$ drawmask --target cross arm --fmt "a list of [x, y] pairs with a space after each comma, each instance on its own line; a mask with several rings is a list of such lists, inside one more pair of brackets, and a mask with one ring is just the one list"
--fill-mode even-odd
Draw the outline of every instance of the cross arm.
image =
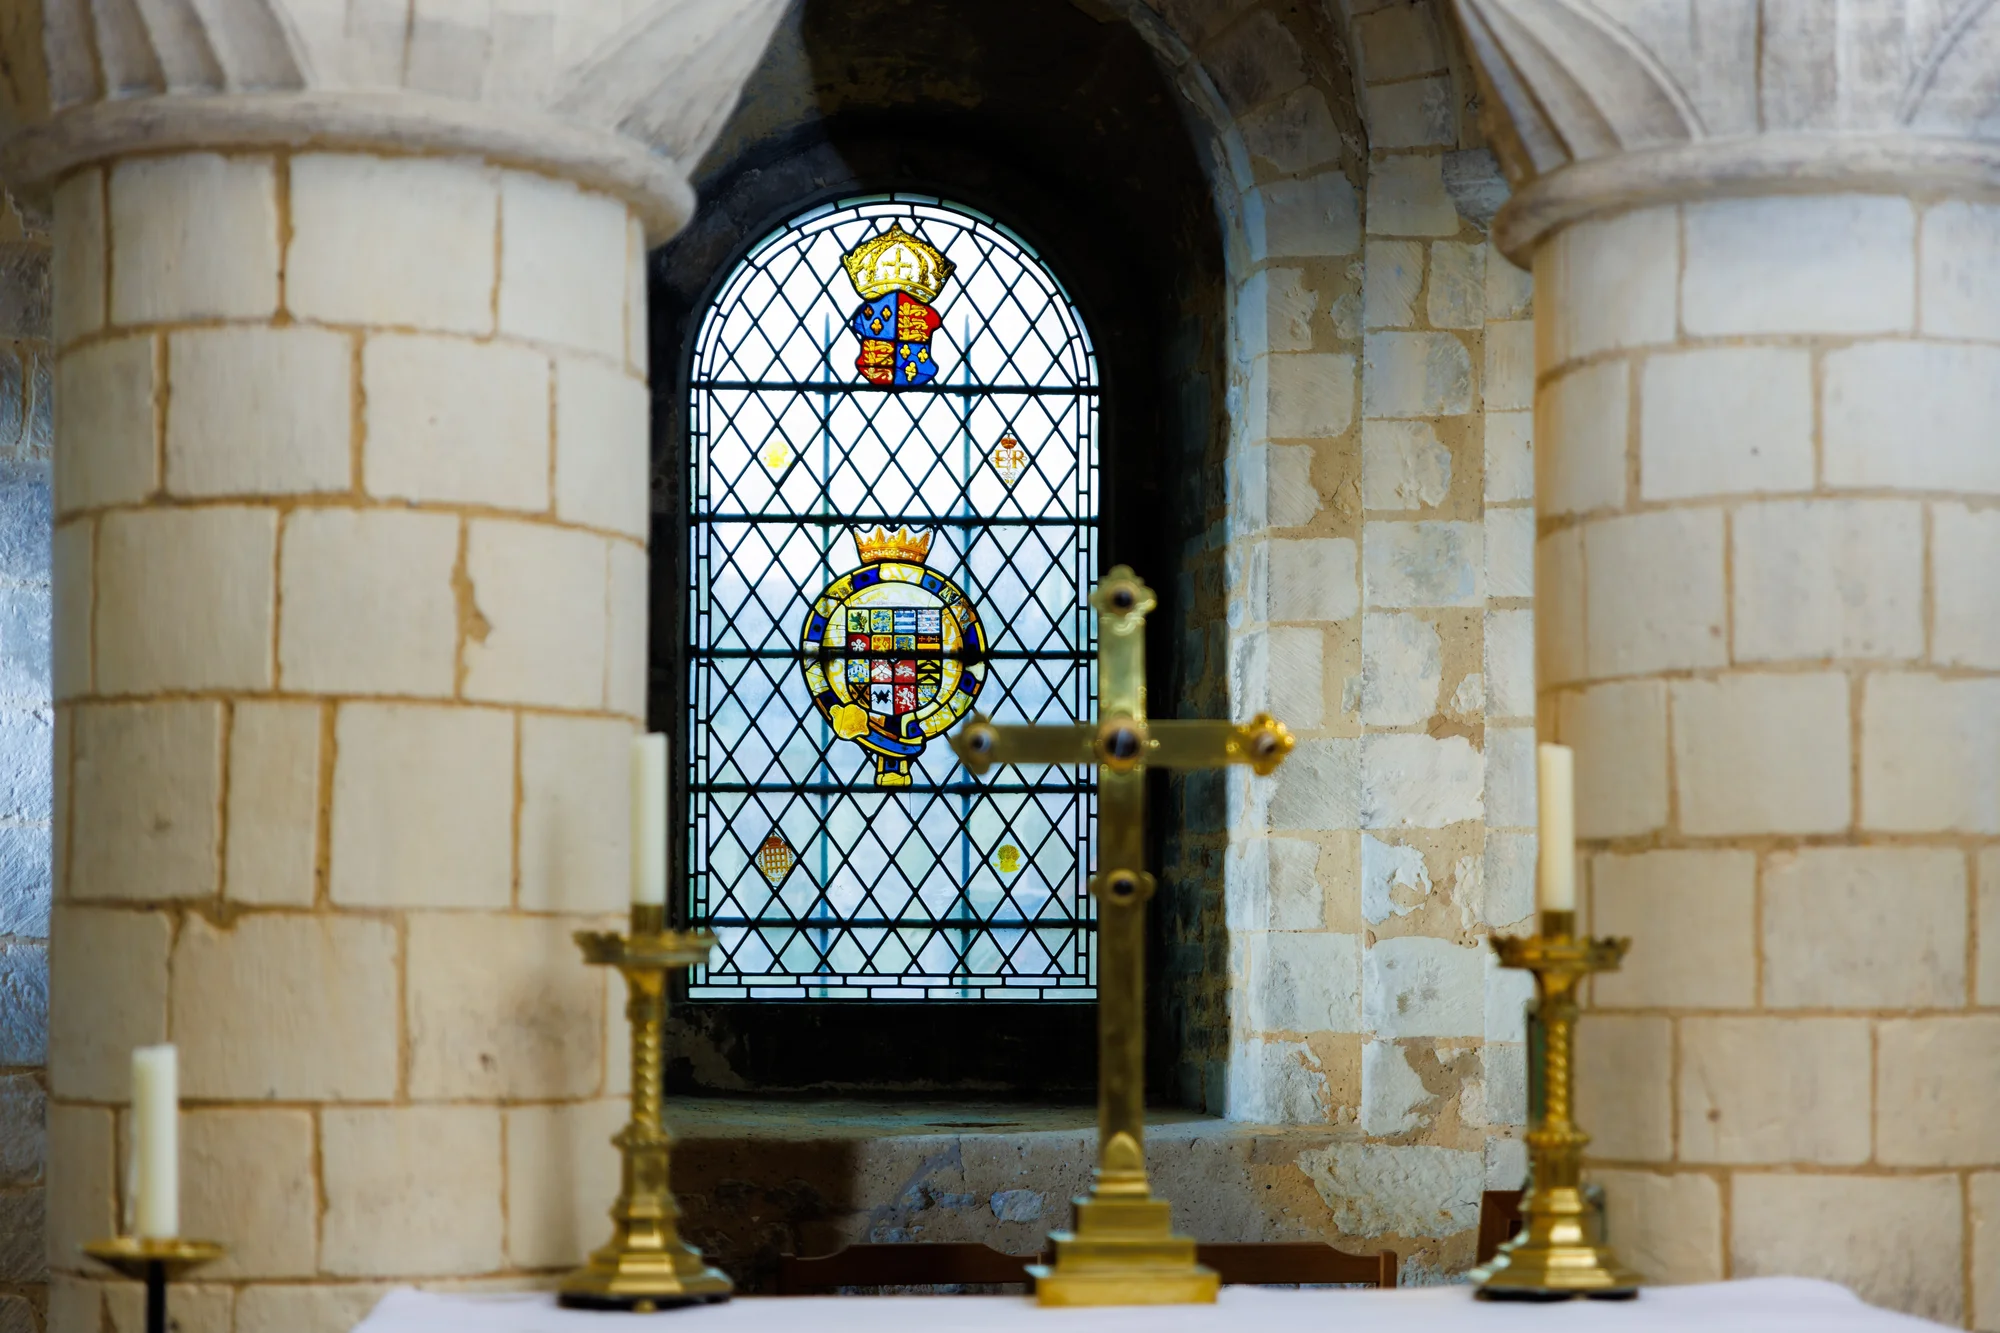
[[1261, 713], [1245, 724], [1224, 721], [1150, 720], [1120, 716], [1107, 717], [1099, 723], [1050, 726], [1001, 726], [978, 714], [950, 737], [950, 744], [966, 768], [977, 777], [1001, 764], [1099, 764], [1119, 773], [1145, 766], [1188, 768], [1248, 764], [1261, 776], [1275, 770], [1295, 744], [1284, 724]]

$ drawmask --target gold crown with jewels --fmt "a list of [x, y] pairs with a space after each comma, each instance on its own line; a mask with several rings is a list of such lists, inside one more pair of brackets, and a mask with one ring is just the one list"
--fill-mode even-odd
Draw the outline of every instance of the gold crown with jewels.
[[872, 536], [857, 529], [852, 532], [862, 564], [872, 564], [890, 560], [919, 564], [924, 563], [931, 545], [931, 534], [927, 532], [912, 533], [905, 527], [900, 528], [897, 534], [889, 535], [879, 524]]
[[927, 304], [934, 303], [956, 269], [937, 249], [892, 223], [889, 229], [870, 238], [843, 256], [842, 263], [859, 295], [870, 301], [897, 289], [907, 292]]

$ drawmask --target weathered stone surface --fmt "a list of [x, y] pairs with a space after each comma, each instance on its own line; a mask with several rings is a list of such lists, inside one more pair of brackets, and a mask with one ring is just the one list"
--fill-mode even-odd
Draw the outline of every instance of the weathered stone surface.
[[1365, 604], [1370, 608], [1478, 606], [1485, 598], [1485, 561], [1483, 524], [1453, 521], [1392, 522], [1369, 522], [1364, 529], [1362, 557]]
[[1432, 880], [1419, 849], [1384, 842], [1364, 833], [1361, 840], [1362, 908], [1363, 920], [1377, 925], [1393, 916], [1404, 916], [1424, 905], [1433, 888]]
[[40, 950], [0, 949], [0, 962], [33, 964], [2, 974], [27, 1012], [37, 1015], [31, 1030], [25, 1021], [8, 1034], [28, 1038], [11, 1064], [43, 1064], [46, 1028], [50, 1086], [54, 1095], [116, 1103], [130, 1098], [130, 1049], [166, 1041], [169, 920], [161, 914], [60, 907], [52, 919], [46, 983], [42, 978]]
[[[1695, 1162], [1854, 1165], [1868, 1160], [1871, 1150], [1870, 1029], [1866, 1020], [1841, 1018], [1717, 1017], [1681, 1021], [1679, 1136], [1680, 1159]], [[1812, 1115], [1798, 1114], [1801, 1107], [1815, 1108]]]
[[12, 1283], [42, 1283], [48, 1279], [47, 1248], [45, 1242], [45, 1192], [39, 1185], [12, 1190], [0, 1190], [0, 1280]]
[[1536, 825], [1536, 794], [1535, 734], [1532, 727], [1489, 727], [1485, 734], [1486, 744], [1484, 753], [1486, 822], [1491, 828], [1527, 828]]
[[1589, 1152], [1596, 1158], [1626, 1161], [1669, 1161], [1673, 1155], [1673, 1109], [1672, 1101], [1673, 1033], [1670, 1019], [1587, 1013], [1577, 1026], [1575, 1039], [1576, 1117], [1593, 1134]]
[[1886, 672], [1867, 679], [1861, 711], [1861, 823], [1865, 828], [1904, 832], [2000, 833], [2000, 677], [1942, 679], [1931, 674]]
[[2000, 1018], [1986, 1014], [1889, 1021], [1881, 1024], [1878, 1036], [1876, 1157], [1885, 1164], [1900, 1166], [1981, 1166], [2000, 1159], [2000, 1124], [1990, 1110], [2000, 1093]]
[[1477, 1037], [1485, 1034], [1482, 950], [1417, 935], [1380, 940], [1363, 952], [1362, 1022], [1365, 1029], [1383, 1037]]
[[1458, 336], [1443, 332], [1377, 332], [1368, 334], [1364, 342], [1362, 404], [1364, 417], [1431, 417], [1460, 415], [1472, 410], [1472, 370], [1469, 352]]
[[46, 1061], [48, 1021], [48, 970], [46, 949], [41, 945], [23, 942], [0, 945], [0, 1064], [12, 1066], [40, 1066]]
[[363, 456], [364, 489], [374, 496], [418, 502], [467, 503], [538, 512], [549, 507], [550, 363], [545, 354], [509, 341], [479, 342], [427, 335], [373, 334], [363, 343], [362, 366], [366, 437]]
[[354, 343], [348, 335], [318, 328], [260, 326], [193, 330], [168, 336], [172, 391], [165, 412], [164, 480], [170, 493], [189, 496], [260, 495], [349, 490], [352, 482]]
[[501, 1111], [479, 1106], [413, 1106], [359, 1109], [329, 1109], [321, 1113], [322, 1172], [328, 1192], [322, 1218], [321, 1271], [341, 1276], [478, 1274], [494, 1271], [502, 1263], [503, 1243]]
[[1726, 850], [1661, 850], [1630, 855], [1599, 855], [1591, 858], [1592, 932], [1646, 940], [1646, 948], [1633, 951], [1618, 970], [1593, 979], [1595, 1002], [1608, 1007], [1748, 1008], [1756, 1000], [1756, 859], [1752, 853]]
[[1917, 660], [1924, 655], [1924, 513], [1915, 502], [1864, 500], [1775, 502], [1742, 506], [1733, 516], [1734, 656], [1739, 661], [1845, 658]]
[[1250, 1000], [1248, 1019], [1253, 1031], [1310, 1033], [1327, 1031], [1350, 1032], [1358, 1030], [1361, 1016], [1361, 943], [1360, 936], [1319, 932], [1265, 932], [1248, 936], [1247, 965]]
[[1590, 522], [1583, 528], [1589, 668], [1593, 675], [1608, 676], [1723, 665], [1727, 661], [1724, 532], [1721, 512], [1708, 509], [1650, 512]]
[[1540, 512], [1553, 515], [1622, 507], [1627, 497], [1631, 369], [1626, 359], [1600, 361], [1567, 369], [1541, 386], [1537, 393], [1535, 430], [1541, 442], [1539, 475], [1529, 474], [1525, 494], [1532, 494]]
[[1301, 740], [1274, 777], [1267, 810], [1268, 826], [1274, 830], [1337, 830], [1358, 828], [1362, 762], [1359, 744], [1353, 739]]
[[625, 354], [626, 206], [618, 200], [537, 173], [508, 171], [501, 178], [499, 287], [497, 309], [500, 332], [533, 341], [598, 353], [622, 364]]
[[1535, 909], [1536, 834], [1489, 830], [1486, 837], [1481, 888], [1480, 918], [1488, 925], [1498, 928], [1512, 926], [1530, 916]]
[[1432, 622], [1415, 615], [1370, 613], [1362, 619], [1361, 720], [1367, 725], [1388, 727], [1413, 725], [1426, 721], [1437, 711], [1442, 679], [1442, 653], [1440, 635]]
[[218, 930], [199, 918], [186, 922], [175, 945], [172, 991], [174, 1031], [182, 1053], [184, 1093], [193, 1100], [387, 1100], [398, 1089], [398, 939], [389, 922], [351, 917], [259, 913], [237, 919], [232, 929]]
[[1712, 1176], [1683, 1173], [1663, 1175], [1650, 1172], [1599, 1170], [1592, 1177], [1605, 1190], [1608, 1233], [1614, 1237], [1619, 1257], [1652, 1283], [1714, 1282], [1723, 1279], [1723, 1230], [1720, 1187]]
[[577, 1264], [609, 1235], [605, 1200], [616, 1197], [619, 1181], [619, 1155], [609, 1142], [629, 1117], [629, 1105], [614, 1099], [561, 1105], [522, 1107], [506, 1110], [508, 1256], [518, 1265], [535, 1268], [556, 1268]]
[[408, 921], [408, 978], [409, 1084], [412, 1095], [427, 1100], [572, 1098], [595, 1092], [601, 1083], [602, 979], [575, 966], [574, 923], [546, 918], [414, 913]]
[[1476, 1226], [1485, 1167], [1480, 1154], [1435, 1147], [1337, 1144], [1301, 1153], [1298, 1162], [1333, 1213], [1333, 1223], [1343, 1234], [1366, 1237], [1388, 1234], [1416, 1237], [1447, 1236]]
[[1368, 235], [1407, 236], [1450, 236], [1458, 230], [1458, 215], [1444, 184], [1440, 159], [1427, 155], [1395, 155], [1374, 163], [1368, 175], [1366, 219]]
[[[1730, 675], [1713, 681], [1673, 681], [1669, 687], [1676, 794], [1682, 831], [1699, 835], [1836, 832], [1845, 829], [1851, 819], [1849, 737], [1849, 681], [1843, 674]], [[1897, 725], [1908, 728], [1912, 719], [1905, 713]], [[1920, 727], [1925, 737], [1942, 734]]]
[[1806, 848], [1772, 854], [1765, 865], [1762, 928], [1765, 1004], [1771, 1007], [1890, 1008], [1956, 1007], [1966, 1001], [1966, 943], [1968, 932], [1965, 857], [1954, 848]]
[[282, 616], [278, 646], [279, 664], [286, 689], [311, 692], [449, 697], [455, 690], [460, 617], [452, 580], [460, 549], [461, 524], [453, 515], [381, 509], [302, 509], [287, 516], [282, 536]]
[[219, 881], [219, 828], [222, 775], [222, 713], [218, 703], [190, 702], [86, 705], [75, 712], [72, 830], [67, 895], [78, 900], [147, 900], [209, 897], [216, 893]]
[[111, 252], [110, 315], [117, 323], [143, 323], [218, 318], [270, 316], [276, 309], [279, 285], [279, 223], [273, 158], [261, 155], [223, 156], [209, 152], [130, 157], [110, 170], [109, 201]]
[[182, 1113], [183, 1233], [196, 1236], [233, 1235], [228, 1254], [203, 1274], [216, 1279], [310, 1277], [316, 1272], [317, 1193], [315, 1186], [313, 1116], [302, 1110], [205, 1109]]
[[1645, 361], [1640, 390], [1640, 493], [1649, 500], [1812, 489], [1814, 468], [1813, 445], [1814, 391], [1810, 353], [1802, 349], [1761, 347], [1696, 348], [1651, 356]]
[[330, 893], [335, 903], [359, 906], [424, 907], [505, 907], [511, 896], [512, 848], [493, 831], [510, 827], [513, 804], [514, 721], [495, 710], [455, 707], [343, 704], [336, 719], [337, 762], [334, 775]]
[[1250, 237], [1253, 259], [1352, 254], [1361, 248], [1359, 210], [1354, 185], [1336, 168], [1300, 178], [1268, 182], [1253, 193], [1261, 200], [1263, 224], [1260, 234], [1254, 229]]
[[1339, 132], [1323, 95], [1317, 88], [1306, 87], [1293, 90], [1281, 99], [1243, 116], [1237, 124], [1247, 151], [1287, 174], [1304, 172], [1337, 161], [1342, 147]]
[[1714, 336], [1797, 333], [1819, 335], [1906, 332], [1913, 328], [1915, 297], [1915, 209], [1908, 200], [1890, 195], [1775, 195], [1768, 197], [1711, 200], [1688, 205], [1682, 212], [1686, 250], [1681, 299], [1681, 323], [1691, 335]]
[[1228, 1066], [1227, 1113], [1231, 1120], [1273, 1124], [1309, 1124], [1325, 1122], [1331, 1109], [1328, 1081], [1322, 1063], [1303, 1041], [1254, 1037], [1236, 1042]]
[[0, 1187], [10, 1188], [37, 1184], [42, 1180], [47, 1152], [45, 1128], [46, 1100], [41, 1084], [31, 1074], [0, 1075]]
[[1362, 503], [1367, 509], [1405, 511], [1437, 506], [1445, 497], [1451, 484], [1451, 453], [1438, 439], [1434, 425], [1424, 421], [1365, 420], [1362, 431]]
[[1556, 739], [1576, 750], [1576, 830], [1581, 837], [1596, 838], [1641, 834], [1664, 826], [1668, 817], [1667, 686], [1660, 680], [1609, 683], [1559, 695], [1556, 706]]
[[477, 520], [468, 525], [465, 567], [472, 597], [487, 629], [483, 635], [469, 636], [463, 648], [465, 697], [590, 710], [604, 706], [608, 607], [593, 592], [607, 580], [607, 542], [600, 536], [541, 524]]
[[1429, 1123], [1430, 1117], [1422, 1112], [1432, 1097], [1409, 1062], [1404, 1048], [1397, 1043], [1376, 1041], [1364, 1044], [1362, 1051], [1362, 1096], [1359, 1119], [1363, 1132], [1377, 1136], [1393, 1136], [1409, 1132]]
[[1438, 827], [1483, 817], [1484, 757], [1462, 736], [1438, 738], [1416, 734], [1372, 734], [1361, 739], [1362, 778], [1359, 811], [1361, 828]]
[[153, 509], [109, 514], [101, 521], [95, 561], [94, 651], [97, 689], [108, 694], [139, 694], [169, 690], [266, 689], [272, 685], [272, 626], [275, 613], [276, 513], [261, 507], [216, 506], [193, 509]]
[[51, 850], [50, 829], [41, 825], [0, 827], [0, 934], [43, 939], [48, 933], [51, 891]]
[[1494, 412], [1484, 414], [1485, 475], [1484, 479], [1485, 499], [1490, 503], [1529, 499], [1534, 496], [1533, 414], [1528, 412]]
[[287, 255], [286, 290], [288, 307], [307, 318], [332, 322], [482, 334], [492, 332], [497, 247], [478, 241], [493, 236], [498, 214], [497, 174], [480, 162], [431, 158], [391, 158], [367, 154], [308, 153], [293, 157], [290, 166], [292, 236]]
[[1973, 1326], [1980, 1329], [2000, 1328], [2000, 1173], [1984, 1172], [1971, 1176], [1968, 1194], [1971, 1214], [1973, 1291], [1974, 1295]]
[[1963, 1226], [1959, 1177], [1949, 1175], [1896, 1177], [1759, 1173], [1734, 1175], [1731, 1188], [1730, 1270], [1737, 1278], [1776, 1275], [1823, 1277], [1846, 1284], [1869, 1302], [1955, 1325], [1963, 1321]]

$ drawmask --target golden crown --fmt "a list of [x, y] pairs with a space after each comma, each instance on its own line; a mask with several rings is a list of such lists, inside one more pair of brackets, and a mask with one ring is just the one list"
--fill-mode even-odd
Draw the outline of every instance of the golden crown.
[[866, 300], [873, 300], [891, 291], [903, 290], [927, 304], [933, 303], [956, 269], [938, 250], [893, 223], [889, 229], [870, 238], [843, 256], [842, 262], [857, 292]]
[[899, 528], [898, 534], [890, 535], [879, 525], [872, 536], [857, 529], [852, 532], [862, 564], [871, 564], [889, 560], [896, 560], [919, 564], [925, 562], [931, 543], [931, 534], [924, 532], [913, 534], [905, 527]]

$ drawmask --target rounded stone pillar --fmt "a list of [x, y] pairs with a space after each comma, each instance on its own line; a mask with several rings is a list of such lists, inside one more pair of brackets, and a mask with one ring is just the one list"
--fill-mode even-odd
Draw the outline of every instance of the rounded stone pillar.
[[[1705, 62], [1684, 53], [1698, 6], [1666, 4], [1636, 29], [1637, 49], [1551, 45], [1567, 21], [1522, 18], [1506, 0], [1460, 0], [1460, 12], [1500, 107], [1494, 130], [1517, 184], [1495, 236], [1536, 278], [1537, 656], [1540, 732], [1577, 748], [1578, 828], [1590, 926], [1635, 939], [1624, 971], [1597, 979], [1579, 1050], [1581, 1106], [1619, 1247], [1653, 1276], [1682, 1280], [1783, 1273], [1830, 1276], [1880, 1303], [1979, 1328], [2000, 1327], [2000, 1013], [2000, 914], [2000, 257], [1999, 151], [1970, 69], [1992, 68], [2000, 37], [1991, 18], [1931, 33], [1921, 6], [1877, 31], [1886, 13], [1804, 8], [1762, 45], [1708, 32]], [[1866, 69], [1834, 56], [1867, 44]]]
[[75, 169], [56, 187], [58, 392], [55, 501], [57, 849], [51, 1007], [51, 1251], [56, 1329], [96, 1330], [98, 1293], [75, 1246], [117, 1229], [130, 1047], [172, 1040], [183, 1057], [185, 1230], [231, 1246], [185, 1298], [194, 1311], [234, 1304], [238, 1331], [346, 1327], [390, 1281], [522, 1274], [569, 1264], [597, 1235], [613, 1186], [623, 1067], [602, 971], [582, 966], [569, 933], [620, 909], [627, 886], [626, 750], [644, 715], [648, 466], [642, 227], [624, 199], [476, 159], [251, 150], [125, 157]]

